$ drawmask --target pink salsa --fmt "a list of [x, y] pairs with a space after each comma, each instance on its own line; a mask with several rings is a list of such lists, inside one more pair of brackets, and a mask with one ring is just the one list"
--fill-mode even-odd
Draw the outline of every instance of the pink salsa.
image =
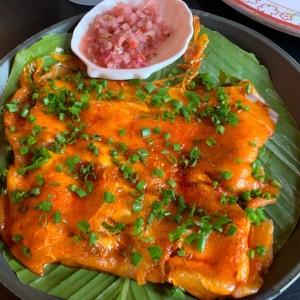
[[115, 8], [98, 15], [94, 19], [87, 32], [84, 36], [81, 45], [84, 52], [92, 62], [100, 66], [115, 69], [130, 69], [141, 68], [147, 66], [151, 60], [157, 53], [163, 41], [165, 41], [173, 31], [172, 26], [165, 25], [165, 20], [157, 13], [155, 7], [151, 6], [145, 6], [144, 8], [134, 7], [124, 3], [118, 2]]

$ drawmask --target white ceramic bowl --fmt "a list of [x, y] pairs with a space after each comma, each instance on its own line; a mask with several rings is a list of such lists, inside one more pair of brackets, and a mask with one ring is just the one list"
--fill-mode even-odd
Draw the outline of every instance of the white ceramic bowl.
[[135, 6], [142, 4], [147, 4], [155, 2], [156, 6], [160, 8], [159, 13], [163, 16], [167, 24], [173, 26], [173, 32], [162, 44], [157, 56], [151, 60], [151, 64], [145, 67], [136, 69], [112, 69], [100, 67], [89, 60], [86, 56], [80, 49], [81, 38], [86, 32], [89, 26], [93, 21], [95, 16], [113, 8], [121, 0], [104, 0], [104, 1], [98, 4], [85, 15], [83, 17], [75, 28], [71, 42], [72, 51], [86, 64], [88, 75], [93, 78], [101, 78], [119, 80], [124, 80], [136, 78], [141, 79], [149, 77], [152, 73], [165, 67], [173, 62], [183, 55], [193, 34], [193, 20], [192, 13], [184, 2], [180, 0], [122, 0], [121, 2]]

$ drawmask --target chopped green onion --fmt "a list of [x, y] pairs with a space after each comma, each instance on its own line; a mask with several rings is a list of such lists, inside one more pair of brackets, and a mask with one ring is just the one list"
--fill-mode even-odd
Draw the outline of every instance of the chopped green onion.
[[125, 135], [126, 134], [126, 130], [123, 128], [118, 131], [118, 132], [121, 137]]
[[33, 101], [34, 100], [37, 100], [39, 97], [39, 93], [38, 92], [34, 92], [31, 97]]
[[92, 140], [97, 141], [101, 141], [102, 138], [101, 137], [99, 134], [96, 133], [91, 135]]
[[61, 221], [61, 213], [58, 209], [53, 216], [53, 221], [55, 224], [59, 224]]
[[250, 222], [254, 225], [257, 226], [261, 223], [261, 221], [259, 217], [256, 213], [255, 210], [249, 207], [245, 209], [245, 213]]
[[208, 73], [202, 73], [197, 76], [201, 79], [202, 84], [204, 85], [206, 90], [208, 91], [212, 90], [215, 86], [215, 83], [214, 83], [212, 75], [211, 75]]
[[160, 88], [157, 93], [158, 95], [163, 97], [168, 95], [169, 89], [170, 88]]
[[228, 113], [227, 118], [228, 122], [230, 126], [235, 126], [239, 124], [239, 120], [237, 114], [233, 113]]
[[83, 220], [79, 221], [78, 220], [76, 227], [77, 225], [77, 227], [82, 233], [86, 234], [90, 232], [91, 231], [90, 224], [87, 222], [89, 221]]
[[25, 155], [29, 153], [30, 148], [29, 145], [26, 145], [20, 148], [20, 153], [21, 155]]
[[282, 188], [282, 186], [280, 182], [276, 180], [272, 180], [271, 183], [273, 186], [280, 188]]
[[32, 132], [33, 135], [36, 136], [42, 131], [42, 127], [38, 125], [37, 125], [33, 127]]
[[232, 224], [231, 224], [227, 232], [226, 232], [228, 236], [234, 236], [235, 232], [236, 233], [238, 229], [236, 225]]
[[207, 237], [208, 239], [208, 234], [201, 232], [196, 240], [196, 247], [197, 251], [203, 252], [205, 248]]
[[117, 223], [115, 226], [112, 226], [105, 222], [102, 222], [102, 226], [107, 229], [113, 233], [119, 233], [124, 231], [125, 229], [125, 224], [121, 222]]
[[142, 101], [146, 99], [147, 97], [146, 93], [142, 92], [142, 90], [138, 89], [137, 88], [136, 93], [138, 100]]
[[40, 175], [37, 175], [36, 180], [39, 186], [40, 184], [40, 186], [44, 185], [45, 181], [42, 175], [38, 174]]
[[135, 266], [137, 266], [141, 261], [143, 257], [141, 253], [137, 252], [135, 252], [131, 254], [131, 263]]
[[23, 238], [23, 236], [19, 234], [14, 235], [12, 236], [12, 240], [17, 243], [22, 242]]
[[133, 229], [136, 234], [140, 235], [142, 233], [144, 221], [142, 217], [138, 218], [137, 218], [134, 225]]
[[88, 145], [87, 149], [93, 151], [94, 155], [94, 156], [98, 156], [99, 154], [99, 148], [96, 146], [95, 145], [93, 142], [90, 142]]
[[255, 251], [256, 249], [256, 252], [260, 258], [264, 256], [266, 253], [267, 249], [266, 247], [261, 245], [257, 245]]
[[29, 195], [32, 196], [38, 196], [40, 193], [40, 188], [39, 187], [35, 187], [33, 188], [29, 191]]
[[168, 132], [166, 132], [164, 136], [165, 141], [166, 140], [169, 140], [171, 138], [171, 134]]
[[218, 87], [217, 92], [217, 98], [219, 102], [223, 105], [228, 103], [230, 97], [228, 93], [226, 91], [224, 87]]
[[190, 246], [196, 239], [197, 241], [198, 236], [197, 234], [193, 232], [184, 239], [185, 243], [189, 244]]
[[248, 249], [248, 257], [251, 259], [253, 259], [255, 255], [255, 253], [253, 249]]
[[217, 134], [224, 134], [225, 130], [225, 127], [221, 125], [217, 125], [215, 131]]
[[126, 95], [124, 91], [122, 90], [118, 91], [116, 94], [116, 98], [119, 99], [125, 99], [126, 97]]
[[162, 248], [160, 246], [156, 245], [155, 245], [153, 246], [152, 246], [148, 248], [148, 252], [153, 260], [156, 261], [158, 261], [163, 255]]
[[74, 171], [77, 164], [78, 163], [81, 161], [80, 157], [77, 155], [69, 157], [68, 157], [65, 162], [67, 167], [68, 167], [68, 169], [72, 172]]
[[227, 203], [227, 195], [224, 193], [223, 192], [220, 199], [220, 203], [223, 205], [226, 205]]
[[212, 224], [213, 225], [213, 229], [217, 230], [219, 232], [223, 232], [223, 227], [229, 223], [233, 221], [225, 215], [221, 216], [217, 217], [218, 218], [214, 220]]
[[141, 201], [143, 200], [137, 199], [136, 199], [133, 204], [133, 212], [136, 213], [140, 213], [142, 209], [142, 203]]
[[36, 140], [33, 136], [30, 135], [30, 137], [29, 135], [26, 141], [26, 143], [30, 146], [34, 145], [37, 141]]
[[178, 256], [182, 257], [186, 255], [186, 252], [183, 250], [178, 250], [177, 253]]
[[260, 221], [261, 221], [263, 222], [267, 220], [267, 218], [264, 213], [262, 208], [257, 208], [255, 211], [257, 216], [259, 217]]
[[236, 196], [231, 195], [227, 195], [226, 198], [226, 199], [229, 205], [230, 204], [236, 204], [238, 200], [238, 197]]
[[195, 167], [197, 164], [200, 158], [204, 156], [203, 155], [202, 151], [198, 149], [198, 146], [196, 146], [190, 151], [189, 155], [183, 155], [181, 160], [181, 164], [186, 168], [187, 167]]
[[140, 181], [139, 182], [136, 186], [136, 188], [139, 192], [143, 192], [144, 189], [146, 185], [146, 182], [142, 180]]
[[259, 197], [263, 194], [262, 193], [261, 189], [258, 188], [258, 189], [251, 190], [250, 193], [252, 197]]
[[96, 245], [96, 242], [97, 238], [96, 233], [92, 232], [91, 232], [89, 236], [89, 243], [94, 246]]
[[32, 154], [33, 152], [33, 158], [31, 159], [32, 163], [28, 165], [17, 170], [17, 172], [19, 175], [23, 175], [27, 172], [38, 168], [44, 164], [50, 159], [51, 155], [50, 152], [44, 147], [43, 146], [33, 149]]
[[29, 114], [27, 118], [28, 122], [32, 124], [34, 124], [36, 121], [36, 117], [34, 115], [30, 114]]
[[74, 184], [70, 184], [68, 187], [68, 188], [70, 191], [75, 192], [77, 188], [78, 187]]
[[111, 157], [117, 157], [118, 155], [118, 151], [114, 149], [113, 150], [112, 149], [110, 153]]
[[210, 147], [214, 147], [216, 145], [216, 141], [213, 137], [209, 137], [206, 141], [206, 144]]
[[173, 242], [180, 239], [183, 233], [185, 233], [187, 230], [187, 228], [179, 227], [177, 228], [171, 232], [169, 234], [169, 241], [172, 242]]
[[76, 188], [76, 192], [79, 197], [82, 198], [86, 196], [87, 196], [87, 192], [85, 191], [81, 188]]
[[110, 192], [109, 191], [105, 191], [107, 192], [104, 192], [104, 202], [107, 203], [112, 203], [116, 201], [116, 196]]
[[148, 83], [144, 86], [147, 91], [149, 94], [153, 92], [156, 88], [156, 86], [151, 82], [149, 83]]
[[122, 142], [118, 144], [120, 145], [119, 146], [122, 152], [124, 152], [128, 151], [128, 148], [126, 144]]
[[23, 107], [20, 113], [20, 116], [24, 118], [27, 118], [29, 114], [29, 108], [25, 106], [26, 107]]
[[219, 184], [218, 181], [214, 181], [216, 180], [212, 181], [212, 185], [215, 189]]
[[113, 145], [114, 144], [114, 140], [112, 138], [108, 138], [107, 141], [107, 142], [109, 145]]
[[56, 167], [56, 171], [58, 172], [62, 172], [63, 170], [63, 166], [61, 164], [57, 164]]
[[187, 205], [185, 203], [184, 197], [182, 196], [178, 196], [178, 200], [176, 201], [178, 201], [177, 208], [178, 212], [182, 214], [183, 213], [187, 210]]
[[251, 91], [251, 85], [248, 83], [247, 83], [244, 88], [246, 94], [249, 94]]
[[251, 195], [250, 191], [242, 191], [239, 196], [240, 196], [243, 200], [248, 201], [251, 199]]
[[22, 246], [21, 250], [25, 257], [31, 257], [32, 255], [29, 248], [26, 246]]
[[181, 145], [179, 144], [173, 144], [173, 150], [177, 152], [181, 150]]
[[8, 103], [10, 104], [6, 104], [5, 106], [7, 110], [11, 113], [19, 112], [18, 111], [18, 105], [15, 103]]
[[164, 105], [164, 100], [162, 96], [157, 95], [153, 95], [150, 102], [150, 105], [156, 107], [160, 108], [161, 107]]
[[42, 226], [44, 227], [47, 226], [48, 222], [48, 216], [45, 214], [41, 214], [38, 218], [38, 223]]
[[36, 210], [40, 210], [44, 212], [51, 212], [52, 210], [52, 202], [48, 200], [44, 200], [46, 201], [43, 201], [36, 205], [35, 208]]
[[138, 180], [138, 173], [133, 170], [132, 166], [127, 165], [125, 164], [121, 164], [120, 171], [122, 172], [124, 179], [129, 180], [129, 182], [134, 183]]
[[160, 178], [164, 177], [164, 171], [162, 169], [158, 168], [154, 168], [153, 170], [152, 168], [152, 176]]
[[143, 148], [140, 149], [139, 150], [138, 148], [137, 153], [140, 157], [143, 162], [146, 157], [147, 159], [149, 155], [147, 149]]
[[155, 127], [154, 129], [153, 127], [153, 132], [157, 134], [160, 134], [162, 132], [161, 128], [157, 127]]
[[182, 101], [176, 100], [177, 99], [172, 99], [170, 102], [170, 103], [172, 107], [172, 108], [176, 109], [180, 109], [183, 105]]
[[241, 163], [244, 161], [240, 158], [235, 158], [234, 161], [236, 163]]
[[128, 161], [128, 163], [134, 164], [138, 162], [140, 159], [139, 155], [135, 154], [134, 154], [130, 155], [130, 156], [127, 161]]
[[140, 133], [141, 131], [141, 136], [143, 137], [147, 137], [151, 135], [151, 129], [149, 128], [141, 128]]
[[175, 188], [177, 184], [176, 183], [174, 179], [171, 178], [167, 180], [167, 184], [171, 186], [173, 188]]
[[233, 174], [233, 172], [228, 171], [224, 170], [223, 172], [222, 170], [219, 176], [220, 179], [230, 180], [232, 178]]
[[244, 106], [241, 100], [237, 100], [234, 105], [235, 106], [237, 110], [239, 110], [243, 109]]

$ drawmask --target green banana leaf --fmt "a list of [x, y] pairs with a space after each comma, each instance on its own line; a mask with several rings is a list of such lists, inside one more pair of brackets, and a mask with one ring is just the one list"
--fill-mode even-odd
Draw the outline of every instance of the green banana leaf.
[[[271, 108], [279, 114], [279, 118], [275, 135], [266, 145], [266, 151], [262, 159], [269, 174], [274, 178], [280, 180], [283, 187], [280, 198], [277, 203], [266, 208], [268, 215], [273, 219], [275, 227], [275, 250], [279, 250], [284, 244], [297, 224], [300, 213], [299, 209], [300, 205], [299, 201], [298, 176], [300, 172], [300, 135], [295, 122], [281, 99], [275, 91], [266, 68], [259, 63], [253, 54], [246, 53], [218, 33], [203, 27], [202, 32], [208, 33], [210, 42], [206, 52], [207, 56], [201, 67], [201, 73], [210, 73], [216, 81], [220, 81], [220, 74], [230, 74], [230, 78], [248, 79], [252, 82]], [[105, 300], [112, 299], [123, 300], [127, 299], [160, 300], [174, 299], [171, 293], [171, 286], [148, 283], [141, 287], [133, 280], [120, 278], [114, 275], [83, 269], [76, 269], [56, 264], [48, 265], [44, 276], [40, 277], [27, 270], [22, 264], [15, 259], [6, 247], [2, 244], [2, 252], [11, 267], [21, 281], [45, 292], [66, 299], [98, 299]], [[46, 64], [54, 63], [47, 54], [59, 47], [68, 49], [70, 42], [71, 34], [48, 35], [27, 49], [21, 51], [16, 57], [6, 88], [3, 93], [0, 102], [0, 106], [8, 101], [18, 86], [18, 79], [25, 64], [38, 57], [44, 57]], [[4, 155], [6, 147], [4, 136], [3, 120], [0, 122], [0, 168], [7, 166], [8, 162], [8, 156]], [[176, 63], [150, 76], [149, 80], [165, 77], [176, 65]], [[193, 298], [187, 295], [179, 295], [180, 299], [188, 300]]]

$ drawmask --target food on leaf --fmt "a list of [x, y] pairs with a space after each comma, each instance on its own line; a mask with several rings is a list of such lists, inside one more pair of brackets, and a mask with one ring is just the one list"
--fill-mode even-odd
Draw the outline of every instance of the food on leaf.
[[15, 256], [34, 273], [43, 274], [45, 264], [57, 262], [70, 266], [91, 268], [134, 279], [140, 284], [168, 282], [196, 297], [210, 299], [222, 296], [240, 297], [256, 293], [262, 284], [262, 273], [268, 269], [272, 261], [273, 223], [265, 216], [263, 209], [266, 204], [275, 202], [280, 188], [266, 175], [258, 157], [259, 150], [274, 132], [275, 124], [270, 108], [262, 102], [253, 85], [246, 79], [235, 85], [208, 87], [207, 79], [193, 66], [203, 59], [203, 50], [208, 39], [197, 35], [188, 48], [185, 62], [186, 72], [149, 83], [142, 81], [118, 81], [87, 78], [84, 65], [73, 55], [52, 53], [56, 63], [48, 68], [43, 67], [43, 59], [37, 59], [25, 67], [20, 79], [20, 87], [13, 96], [4, 115], [6, 135], [14, 154], [14, 161], [7, 172], [7, 194], [2, 196], [1, 217], [3, 221], [1, 234]]

